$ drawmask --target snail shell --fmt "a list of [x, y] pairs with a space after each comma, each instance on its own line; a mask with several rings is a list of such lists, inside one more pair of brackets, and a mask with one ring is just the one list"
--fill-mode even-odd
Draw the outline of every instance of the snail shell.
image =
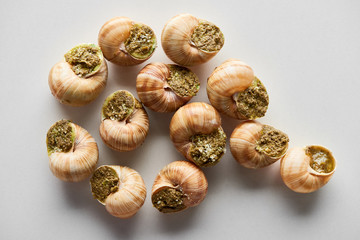
[[[119, 90], [108, 96], [103, 105], [101, 116], [102, 119], [100, 127], [100, 135], [105, 144], [109, 147], [117, 151], [130, 151], [140, 146], [144, 141], [148, 133], [149, 127], [149, 120], [146, 112], [142, 105], [130, 92], [123, 90]], [[126, 110], [121, 108], [121, 101], [120, 103], [120, 107], [115, 104], [111, 105], [107, 104], [114, 98], [114, 96], [124, 95], [126, 96], [125, 100], [130, 104]], [[126, 116], [125, 114], [122, 119], [118, 119], [118, 115], [122, 114], [121, 111], [127, 111]], [[105, 109], [109, 105], [109, 109], [106, 111], [111, 111], [111, 115], [106, 116]]]
[[275, 162], [285, 155], [288, 147], [288, 139], [287, 135], [276, 129], [270, 126], [262, 124], [256, 121], [250, 120], [241, 123], [235, 128], [230, 138], [230, 150], [235, 159], [243, 166], [249, 168], [260, 168], [265, 167]]
[[[170, 19], [163, 29], [161, 39], [163, 49], [166, 54], [171, 60], [180, 65], [187, 66], [194, 66], [208, 61], [218, 53], [224, 44], [224, 37], [220, 29], [213, 24], [204, 20], [199, 19], [189, 14], [181, 14]], [[203, 42], [196, 41], [197, 34], [203, 34], [205, 30], [201, 31], [201, 26], [205, 26], [212, 29], [207, 31], [213, 35], [205, 37], [207, 41]]]
[[204, 174], [199, 168], [192, 163], [185, 161], [176, 161], [167, 165], [160, 171], [155, 180], [152, 189], [152, 202], [155, 208], [164, 213], [168, 213], [181, 211], [189, 207], [193, 207], [201, 203], [204, 199], [207, 193], [208, 183]]
[[99, 33], [98, 39], [99, 45], [103, 52], [106, 59], [113, 63], [124, 66], [128, 66], [140, 64], [150, 58], [155, 50], [156, 46], [156, 36], [151, 28], [141, 23], [135, 22], [126, 17], [116, 17], [104, 23]]
[[289, 150], [286, 155], [282, 158], [280, 166], [281, 177], [288, 188], [296, 192], [303, 193], [308, 193], [316, 191], [328, 182], [336, 170], [336, 161], [331, 152], [323, 146], [312, 145], [303, 148], [299, 147], [295, 147]]
[[226, 150], [225, 146], [226, 144], [226, 136], [221, 126], [221, 119], [219, 113], [211, 105], [201, 102], [195, 102], [186, 105], [178, 109], [174, 115], [170, 123], [170, 137], [177, 150], [181, 153], [189, 160], [193, 162], [197, 165], [203, 167], [213, 166], [219, 162]]
[[96, 169], [91, 179], [90, 180], [91, 188], [93, 195], [101, 204], [105, 205], [106, 210], [112, 215], [119, 218], [127, 218], [131, 217], [137, 213], [144, 203], [146, 196], [146, 188], [143, 180], [139, 173], [132, 169], [124, 166], [104, 165]]
[[233, 59], [229, 59], [215, 69], [208, 79], [207, 86], [207, 91], [208, 97], [212, 105], [221, 113], [225, 114], [230, 117], [244, 120], [249, 119], [255, 119], [264, 116], [268, 108], [269, 100], [266, 90], [264, 86], [259, 79], [255, 77], [254, 73], [250, 66], [239, 60]]
[[[91, 72], [84, 75], [80, 73], [76, 74], [73, 69], [73, 66], [64, 59], [53, 66], [49, 73], [48, 82], [51, 92], [58, 101], [63, 104], [74, 106], [82, 106], [91, 102], [100, 94], [106, 85], [108, 74], [107, 65], [101, 52], [100, 48], [93, 44], [81, 44], [76, 46], [67, 53], [69, 53], [75, 49], [83, 47], [89, 47], [89, 46], [98, 51], [96, 55], [99, 57], [100, 64], [91, 71]], [[80, 64], [87, 59], [80, 59], [79, 62]]]
[[138, 75], [136, 85], [138, 96], [144, 105], [154, 111], [159, 112], [173, 112], [186, 103], [198, 92], [200, 85], [198, 78], [195, 74], [185, 67], [181, 67], [176, 65], [160, 63], [152, 63], [145, 66]]
[[[55, 176], [63, 181], [76, 182], [83, 180], [90, 176], [94, 170], [98, 161], [99, 154], [97, 145], [94, 138], [83, 128], [67, 120], [61, 120], [52, 125], [48, 132], [46, 140], [48, 152], [50, 169]], [[66, 137], [60, 133], [66, 133]], [[61, 134], [54, 135], [57, 132]]]

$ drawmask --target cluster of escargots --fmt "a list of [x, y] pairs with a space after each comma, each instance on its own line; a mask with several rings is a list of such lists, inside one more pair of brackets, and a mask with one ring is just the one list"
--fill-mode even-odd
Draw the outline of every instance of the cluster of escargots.
[[[178, 212], [201, 203], [207, 194], [208, 184], [201, 167], [212, 167], [218, 163], [226, 151], [226, 135], [221, 125], [221, 113], [243, 121], [235, 128], [230, 138], [230, 149], [233, 156], [242, 166], [255, 169], [265, 167], [281, 159], [281, 175], [287, 187], [297, 192], [313, 192], [328, 182], [336, 167], [336, 162], [330, 151], [321, 146], [310, 146], [303, 148], [294, 148], [288, 151], [289, 136], [274, 127], [257, 122], [256, 119], [264, 116], [268, 109], [269, 99], [265, 86], [255, 75], [253, 69], [245, 63], [236, 59], [229, 59], [215, 69], [208, 78], [206, 91], [211, 105], [203, 102], [195, 102], [187, 104], [200, 88], [199, 78], [187, 67], [204, 63], [216, 55], [224, 45], [224, 35], [216, 25], [188, 14], [181, 14], [171, 18], [162, 30], [161, 43], [166, 55], [177, 64], [151, 63], [142, 68], [136, 77], [136, 89], [139, 100], [131, 93], [125, 90], [115, 91], [106, 98], [101, 109], [101, 121], [99, 132], [102, 140], [111, 149], [122, 152], [135, 150], [144, 142], [149, 130], [149, 119], [145, 107], [157, 112], [174, 112], [170, 125], [170, 138], [176, 148], [188, 161], [176, 161], [169, 164], [160, 171], [153, 184], [151, 200], [155, 208], [164, 213]], [[74, 106], [83, 106], [97, 98], [106, 85], [108, 73], [106, 60], [122, 66], [137, 65], [149, 59], [153, 54], [157, 46], [157, 41], [154, 31], [148, 26], [125, 17], [118, 17], [110, 20], [103, 25], [99, 33], [98, 40], [99, 46], [92, 44], [80, 44], [68, 51], [62, 60], [51, 69], [48, 80], [52, 94], [63, 104]], [[96, 168], [99, 157], [98, 147], [93, 137], [84, 129], [69, 120], [60, 120], [51, 126], [47, 134], [46, 143], [52, 173], [61, 180], [75, 182], [91, 177], [90, 182], [92, 194], [106, 209], [111, 215], [121, 218], [127, 218], [135, 215], [144, 203], [146, 196], [146, 188], [143, 180], [138, 172], [125, 166], [105, 165]]]

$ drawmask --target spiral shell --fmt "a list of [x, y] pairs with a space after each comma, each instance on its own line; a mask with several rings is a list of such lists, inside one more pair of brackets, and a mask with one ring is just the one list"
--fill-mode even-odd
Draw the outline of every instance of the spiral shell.
[[[146, 189], [145, 184], [142, 178], [138, 172], [130, 168], [122, 166], [108, 165], [104, 165], [96, 169], [90, 181], [92, 192], [94, 196], [101, 204], [105, 205], [106, 210], [112, 215], [119, 218], [129, 218], [137, 213], [144, 203], [146, 196]], [[113, 175], [117, 180], [112, 179], [113, 186], [111, 186], [111, 189], [105, 189], [109, 183], [109, 175], [105, 175], [104, 172], [100, 173], [98, 172], [105, 168], [113, 169]], [[100, 202], [99, 197], [96, 193], [100, 191], [104, 191], [109, 190], [106, 195], [104, 200]]]
[[[67, 120], [61, 120], [54, 124], [48, 131], [46, 142], [47, 144], [49, 160], [49, 165], [50, 169], [55, 176], [63, 181], [76, 182], [83, 180], [90, 176], [94, 170], [98, 161], [99, 154], [97, 145], [94, 138], [83, 128]], [[71, 137], [72, 138], [67, 150], [63, 151], [57, 148], [51, 150], [50, 141], [51, 130], [58, 122], [62, 122], [69, 125]], [[52, 139], [56, 144], [62, 141], [61, 137], [57, 136]]]
[[[156, 37], [152, 29], [145, 25], [134, 21], [126, 17], [115, 17], [104, 24], [101, 29], [99, 33], [98, 38], [99, 45], [103, 52], [106, 59], [111, 62], [119, 65], [126, 66], [136, 65], [141, 63], [145, 61], [150, 58], [155, 50], [156, 46]], [[128, 51], [126, 47], [126, 43], [132, 36], [132, 31], [136, 26], [145, 27], [152, 35], [151, 39], [145, 39], [149, 35], [141, 35], [140, 39], [136, 39], [137, 42], [142, 44], [151, 43], [151, 45], [144, 48], [147, 52], [145, 56], [143, 57], [136, 56]], [[141, 49], [141, 46], [136, 48]]]
[[[149, 121], [148, 116], [145, 110], [142, 105], [130, 92], [124, 90], [120, 90], [111, 94], [105, 101], [103, 106], [102, 115], [102, 119], [100, 127], [100, 135], [105, 144], [109, 147], [117, 151], [129, 151], [133, 150], [141, 145], [144, 141], [148, 133], [149, 127]], [[120, 120], [116, 119], [106, 118], [104, 114], [104, 108], [106, 105], [113, 97], [117, 93], [126, 93], [133, 101], [133, 105], [128, 114], [124, 119]]]
[[77, 75], [72, 69], [72, 66], [64, 59], [53, 66], [49, 73], [48, 82], [51, 92], [55, 98], [59, 100], [63, 104], [74, 106], [82, 106], [87, 104], [94, 100], [102, 91], [106, 85], [108, 74], [107, 64], [104, 59], [100, 49], [96, 46], [92, 44], [80, 44], [73, 48], [74, 49], [83, 46], [89, 45], [93, 47], [98, 49], [99, 53], [98, 55], [101, 62], [99, 66], [93, 71], [91, 73], [84, 76]]
[[288, 147], [288, 139], [287, 135], [276, 129], [270, 126], [262, 124], [256, 121], [244, 121], [235, 128], [230, 138], [230, 150], [235, 159], [243, 166], [249, 168], [260, 168], [265, 167], [275, 162], [285, 155]]
[[[218, 163], [225, 152], [226, 136], [221, 126], [221, 119], [219, 113], [211, 105], [201, 102], [195, 102], [186, 105], [178, 109], [174, 115], [170, 123], [170, 137], [177, 150], [181, 153], [189, 160], [202, 167], [213, 166]], [[193, 138], [197, 136], [201, 138], [206, 136], [210, 136], [210, 139], [204, 141], [203, 146], [196, 146], [196, 143]], [[211, 142], [211, 138], [215, 138], [220, 142]], [[195, 156], [199, 154], [199, 159]]]
[[[215, 69], [208, 79], [207, 86], [207, 91], [208, 97], [212, 105], [221, 113], [225, 114], [230, 117], [244, 120], [247, 119], [255, 119], [264, 116], [267, 110], [269, 99], [265, 88], [259, 79], [256, 78], [252, 69], [245, 63], [236, 59], [229, 59]], [[245, 101], [241, 101], [240, 97], [246, 97]]]
[[[303, 148], [299, 147], [295, 147], [289, 150], [285, 156], [281, 159], [280, 170], [282, 178], [287, 187], [296, 192], [301, 193], [308, 193], [316, 191], [323, 186], [330, 180], [336, 169], [336, 161], [331, 152], [323, 146], [312, 145]], [[325, 172], [321, 167], [325, 167]]]
[[[219, 51], [223, 45], [224, 41], [224, 37], [218, 27], [211, 23], [204, 20], [199, 19], [189, 14], [181, 14], [170, 19], [163, 29], [161, 39], [163, 49], [166, 54], [171, 60], [180, 65], [187, 66], [192, 66], [200, 64], [206, 62], [216, 55]], [[196, 45], [192, 40], [192, 36], [194, 32], [200, 24], [208, 24], [212, 26], [219, 31], [213, 36], [207, 38], [208, 42], [217, 42], [220, 46], [215, 50], [204, 50], [203, 47], [207, 44], [200, 45]]]
[[161, 212], [166, 213], [177, 212], [185, 209], [189, 207], [193, 207], [201, 203], [204, 199], [207, 193], [208, 183], [204, 174], [199, 168], [192, 163], [185, 161], [176, 161], [167, 165], [160, 171], [155, 180], [152, 189], [152, 201], [154, 206]]
[[[173, 112], [186, 103], [196, 94], [199, 89], [200, 85], [199, 81], [196, 75], [186, 68], [175, 65], [160, 63], [152, 63], [145, 66], [138, 75], [136, 85], [138, 96], [144, 105], [154, 111], [159, 112]], [[171, 77], [175, 74], [179, 75], [184, 84], [179, 84], [173, 89], [171, 85]], [[180, 75], [181, 72], [186, 72], [187, 75]], [[181, 92], [181, 95], [178, 91], [179, 88]]]

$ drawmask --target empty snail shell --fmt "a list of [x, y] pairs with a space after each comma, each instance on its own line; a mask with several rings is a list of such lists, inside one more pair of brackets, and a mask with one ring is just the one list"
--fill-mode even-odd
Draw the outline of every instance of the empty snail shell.
[[113, 93], [107, 97], [103, 105], [101, 115], [100, 135], [105, 144], [111, 148], [118, 151], [130, 151], [141, 145], [144, 141], [148, 133], [149, 125], [148, 115], [140, 102], [129, 92], [125, 90], [120, 90]]
[[161, 39], [163, 49], [166, 54], [171, 60], [180, 65], [187, 66], [194, 66], [206, 62], [216, 55], [224, 45], [224, 35], [216, 25], [205, 20], [199, 19], [189, 14], [181, 14], [170, 19], [163, 29]]
[[202, 167], [208, 167], [216, 165], [226, 151], [226, 136], [221, 126], [221, 119], [219, 113], [211, 105], [201, 102], [195, 102], [186, 105], [178, 109], [174, 115], [170, 123], [170, 137], [177, 150], [185, 156], [189, 160]]
[[99, 45], [106, 59], [111, 62], [120, 65], [127, 66], [140, 64], [150, 58], [154, 51], [157, 45], [156, 37], [153, 30], [146, 25], [138, 22], [135, 22], [126, 17], [116, 17], [106, 22], [102, 27], [99, 33], [98, 39]]
[[52, 172], [56, 177], [64, 181], [77, 182], [83, 180], [91, 175], [95, 168], [98, 161], [99, 154], [97, 145], [93, 137], [84, 129], [68, 120], [60, 120], [51, 126], [47, 133], [46, 143], [47, 145], [47, 150], [49, 158], [49, 165]]
[[121, 218], [129, 218], [137, 213], [144, 203], [146, 196], [146, 188], [143, 180], [139, 173], [132, 169], [127, 167], [110, 165], [103, 165], [95, 170], [90, 180], [91, 190], [93, 195], [101, 204], [105, 205], [106, 210], [113, 216]]
[[66, 53], [64, 59], [53, 66], [49, 74], [48, 81], [51, 92], [61, 103], [73, 106], [81, 106], [89, 103], [95, 99], [99, 95], [106, 85], [108, 73], [107, 65], [105, 61], [102, 53], [99, 47], [93, 44], [81, 44], [76, 46]]
[[275, 162], [285, 155], [288, 145], [289, 140], [287, 135], [271, 126], [262, 124], [256, 121], [250, 120], [241, 123], [235, 128], [230, 138], [230, 149], [235, 159], [243, 166], [249, 168], [260, 168], [265, 167]]
[[303, 148], [299, 147], [295, 147], [289, 150], [286, 155], [282, 158], [280, 166], [281, 177], [288, 188], [296, 192], [303, 193], [308, 193], [316, 191], [327, 183], [335, 172], [336, 166], [336, 161], [331, 152], [323, 146], [312, 145]]
[[204, 174], [199, 168], [192, 163], [185, 161], [176, 161], [167, 165], [160, 171], [155, 180], [152, 189], [152, 200], [153, 206], [163, 213], [172, 213], [181, 211], [189, 207], [193, 207], [201, 203], [206, 195], [208, 187], [208, 183]]
[[208, 79], [207, 86], [207, 91], [208, 97], [211, 103], [219, 112], [231, 117], [244, 120], [247, 119], [256, 119], [264, 116], [267, 110], [269, 102], [269, 98], [265, 87], [259, 79], [255, 77], [252, 68], [245, 63], [239, 60], [233, 59], [229, 59], [215, 69]]
[[189, 69], [177, 65], [160, 63], [152, 63], [145, 66], [138, 75], [136, 85], [138, 95], [142, 103], [147, 107], [154, 111], [161, 112], [171, 112], [176, 110], [181, 106], [188, 102], [198, 91], [200, 87], [200, 83], [198, 77]]

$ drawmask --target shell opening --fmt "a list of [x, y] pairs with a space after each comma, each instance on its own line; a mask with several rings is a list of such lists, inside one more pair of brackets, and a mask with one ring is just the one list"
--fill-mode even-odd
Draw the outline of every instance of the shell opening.
[[319, 173], [328, 173], [332, 172], [335, 168], [335, 160], [330, 151], [323, 147], [319, 146], [307, 146], [305, 150], [306, 156], [307, 154], [310, 158], [310, 167]]
[[202, 22], [197, 26], [196, 26], [191, 36], [191, 42], [202, 51], [211, 52], [218, 51], [223, 47], [224, 43], [224, 36], [220, 29], [215, 25], [211, 23], [207, 22]]
[[152, 200], [153, 206], [159, 210], [160, 212], [165, 213], [177, 212], [182, 210], [186, 208], [184, 204], [184, 198], [185, 196], [182, 190], [169, 187], [165, 187], [152, 195]]
[[146, 59], [152, 54], [156, 47], [156, 37], [152, 29], [149, 27], [145, 25], [141, 24], [134, 24], [130, 31], [130, 35], [126, 40], [124, 44], [125, 44], [125, 48], [126, 52], [130, 54], [133, 57], [137, 59]]
[[259, 118], [264, 116], [267, 110], [269, 102], [269, 98], [265, 87], [257, 77], [255, 77], [252, 83], [248, 88], [241, 92], [238, 92], [233, 95], [233, 98], [235, 102], [237, 107], [237, 111], [247, 119], [254, 119]]
[[216, 165], [224, 154], [226, 150], [226, 135], [221, 127], [209, 134], [197, 134], [190, 137], [190, 141], [192, 145], [190, 149], [190, 155], [193, 161], [199, 166], [204, 167], [208, 167]]
[[106, 166], [102, 166], [95, 170], [94, 174], [93, 175], [90, 180], [91, 187], [94, 198], [103, 203], [104, 203], [106, 198], [111, 194], [117, 192], [119, 188], [119, 177], [115, 170], [113, 168]]
[[93, 73], [99, 69], [102, 61], [102, 53], [99, 47], [93, 44], [81, 44], [76, 46], [69, 51], [64, 55], [65, 61], [70, 64], [72, 69], [75, 74], [81, 77], [85, 77]]
[[285, 154], [288, 147], [288, 145], [289, 139], [287, 135], [279, 130], [278, 130], [271, 126], [265, 125], [264, 125], [260, 133], [260, 137], [256, 142], [256, 147], [255, 147], [257, 151], [266, 155], [273, 158], [279, 158]]
[[69, 152], [72, 148], [74, 144], [75, 134], [74, 130], [71, 124], [71, 121], [67, 120], [61, 120], [57, 122], [48, 130], [47, 135], [46, 143], [47, 143], [48, 154], [50, 154], [54, 152]]
[[106, 119], [122, 121], [126, 119], [130, 116], [137, 104], [136, 100], [130, 92], [126, 91], [117, 91], [109, 96], [105, 101], [102, 111], [103, 113], [103, 118]]
[[168, 65], [170, 72], [170, 74], [168, 78], [167, 77], [167, 82], [172, 90], [178, 95], [182, 97], [195, 96], [199, 90], [200, 86], [200, 83], [198, 78], [195, 73], [194, 73], [190, 70], [188, 68], [172, 64]]

